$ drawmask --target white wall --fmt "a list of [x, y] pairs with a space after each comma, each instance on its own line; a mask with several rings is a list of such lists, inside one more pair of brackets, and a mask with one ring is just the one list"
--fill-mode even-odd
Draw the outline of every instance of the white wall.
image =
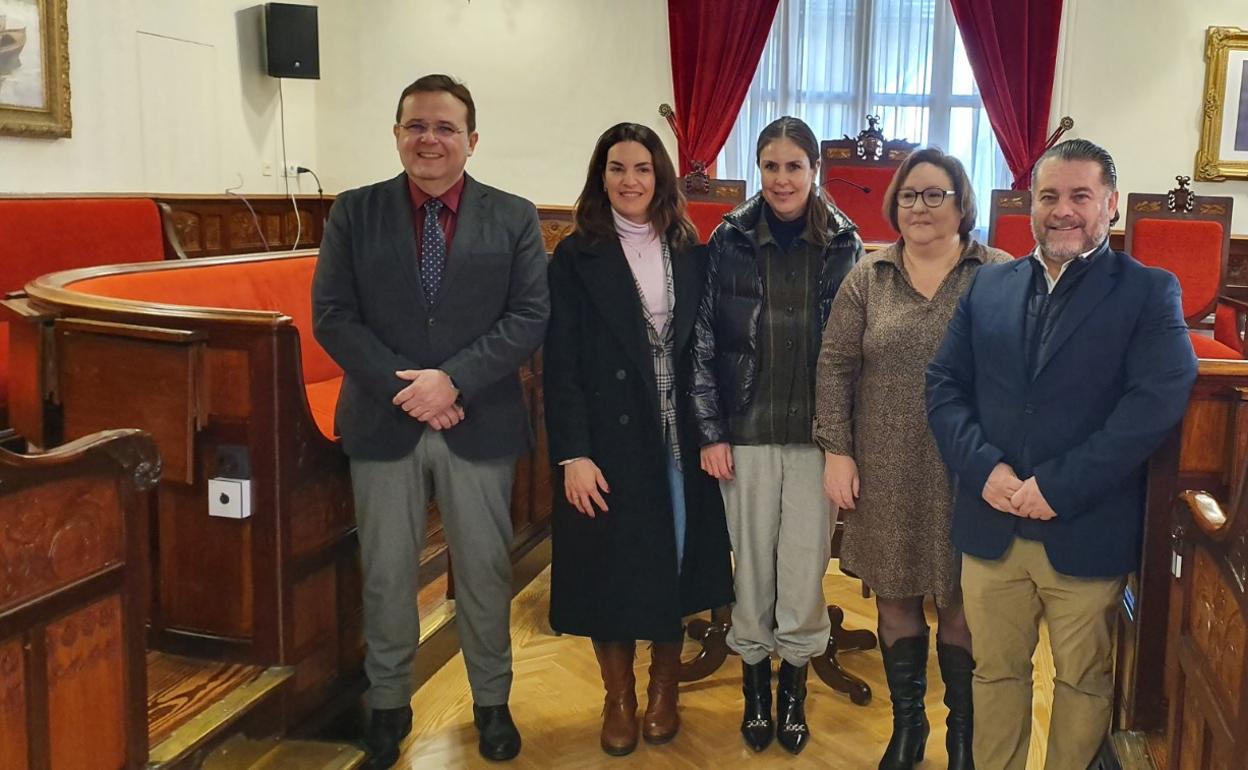
[[[242, 179], [244, 192], [284, 192], [278, 126], [278, 80], [262, 75], [257, 0], [68, 0], [73, 138], [57, 140], [0, 137], [0, 192], [220, 192]], [[294, 164], [316, 167], [316, 82], [288, 80], [284, 83], [288, 159]], [[265, 164], [272, 166], [272, 176], [262, 176]], [[305, 191], [316, 189], [309, 180], [303, 182]]]
[[327, 190], [337, 191], [390, 177], [401, 170], [391, 133], [397, 97], [406, 84], [425, 73], [446, 72], [466, 81], [474, 96], [480, 140], [467, 168], [475, 177], [543, 204], [571, 204], [579, 193], [593, 143], [606, 127], [626, 119], [655, 127], [675, 156], [675, 140], [657, 112], [658, 104], [673, 101], [666, 0], [371, 0], [367, 4], [350, 0], [320, 0], [322, 75], [316, 100], [319, 170]]
[[[1103, 145], [1116, 157], [1124, 216], [1126, 192], [1165, 192], [1175, 186], [1175, 175], [1194, 176], [1195, 158], [1200, 138], [1205, 67], [1203, 53], [1207, 26], [1248, 26], [1248, 0], [1065, 0], [1062, 46], [1059, 50], [1051, 120], [1053, 129], [1063, 114], [1073, 117], [1076, 128], [1067, 135], [1083, 137]], [[1248, 181], [1198, 182], [1191, 185], [1199, 194], [1234, 196], [1233, 233], [1248, 233]]]

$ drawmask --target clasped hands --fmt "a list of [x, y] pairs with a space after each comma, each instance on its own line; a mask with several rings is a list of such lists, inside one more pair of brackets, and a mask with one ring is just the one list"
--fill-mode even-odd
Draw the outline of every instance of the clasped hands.
[[1034, 475], [1025, 480], [1020, 480], [1010, 465], [1004, 463], [998, 463], [989, 475], [982, 492], [983, 499], [996, 510], [1024, 518], [1047, 520], [1054, 518], [1056, 514], [1042, 494]]
[[438, 369], [396, 370], [396, 376], [410, 382], [392, 398], [392, 403], [401, 408], [410, 416], [437, 430], [449, 429], [464, 419], [464, 410], [457, 402], [459, 391], [455, 388], [449, 375]]

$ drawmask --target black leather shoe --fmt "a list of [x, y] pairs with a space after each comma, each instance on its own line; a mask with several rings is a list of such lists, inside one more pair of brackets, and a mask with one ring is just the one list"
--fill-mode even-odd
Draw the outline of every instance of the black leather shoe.
[[743, 679], [744, 710], [741, 728], [741, 732], [746, 743], [753, 751], [760, 752], [766, 749], [773, 739], [775, 726], [772, 720], [771, 663], [770, 658], [766, 658], [753, 666], [742, 661]]
[[795, 755], [801, 752], [809, 741], [810, 733], [804, 712], [808, 664], [796, 667], [783, 660], [780, 666], [776, 696], [777, 702], [777, 712], [776, 739], [786, 750]]
[[363, 770], [385, 770], [392, 767], [398, 760], [400, 752], [400, 743], [411, 731], [413, 714], [410, 705], [393, 709], [373, 709], [365, 744], [368, 758], [363, 766]]
[[473, 708], [474, 722], [479, 732], [479, 753], [487, 759], [494, 761], [505, 761], [515, 758], [521, 750], [521, 737], [511, 717], [508, 706], [504, 704], [496, 706], [478, 706], [474, 704]]

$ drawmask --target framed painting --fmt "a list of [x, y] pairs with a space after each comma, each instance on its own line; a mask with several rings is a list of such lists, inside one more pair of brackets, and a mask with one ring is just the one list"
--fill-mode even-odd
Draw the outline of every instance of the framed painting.
[[69, 137], [71, 133], [67, 0], [0, 0], [0, 135], [42, 137]]
[[1195, 162], [1195, 179], [1208, 181], [1223, 181], [1227, 179], [1248, 179], [1248, 30], [1232, 27], [1209, 27], [1206, 34], [1205, 57], [1206, 68], [1201, 136]]

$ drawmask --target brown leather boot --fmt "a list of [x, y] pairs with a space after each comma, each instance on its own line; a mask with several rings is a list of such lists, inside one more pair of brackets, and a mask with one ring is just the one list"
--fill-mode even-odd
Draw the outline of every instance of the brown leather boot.
[[681, 641], [653, 643], [651, 650], [650, 680], [647, 691], [648, 703], [643, 719], [642, 735], [649, 744], [661, 744], [670, 741], [676, 734], [681, 724], [677, 708], [682, 646]]
[[630, 754], [635, 748], [638, 741], [637, 703], [633, 667], [635, 642], [604, 642], [595, 640], [593, 644], [599, 662], [606, 694], [603, 715], [603, 724], [600, 741], [601, 747], [608, 755], [619, 756]]

